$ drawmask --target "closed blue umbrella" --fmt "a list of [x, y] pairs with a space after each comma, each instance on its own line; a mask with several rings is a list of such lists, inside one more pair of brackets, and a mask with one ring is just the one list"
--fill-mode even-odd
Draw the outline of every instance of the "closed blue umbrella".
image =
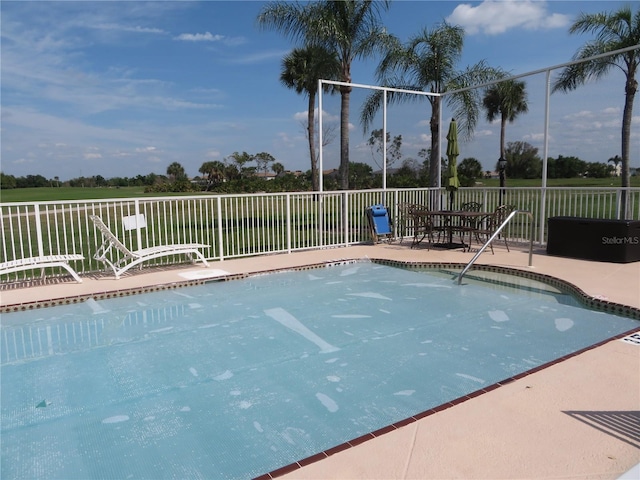
[[459, 151], [457, 135], [457, 125], [455, 119], [452, 119], [450, 123], [448, 132], [446, 137], [448, 142], [446, 150], [448, 161], [446, 189], [450, 192], [450, 209], [452, 209], [453, 205], [454, 192], [457, 191], [460, 185], [457, 172], [457, 158], [459, 154]]

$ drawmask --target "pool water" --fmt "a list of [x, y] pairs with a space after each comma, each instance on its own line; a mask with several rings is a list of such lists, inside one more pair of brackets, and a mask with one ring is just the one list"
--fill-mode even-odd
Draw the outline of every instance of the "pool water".
[[319, 269], [280, 273], [119, 298], [3, 315], [1, 338], [1, 478], [67, 479], [248, 478], [261, 475], [637, 327], [636, 320], [583, 309], [570, 296], [545, 288], [512, 288], [473, 281], [458, 287], [451, 275], [401, 269], [369, 263], [355, 263]]

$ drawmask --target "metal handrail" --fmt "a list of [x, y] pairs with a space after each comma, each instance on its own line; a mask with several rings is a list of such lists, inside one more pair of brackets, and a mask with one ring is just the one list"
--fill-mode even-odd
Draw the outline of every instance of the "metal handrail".
[[457, 277], [457, 284], [461, 285], [463, 275], [469, 270], [476, 260], [498, 235], [502, 230], [511, 220], [517, 214], [527, 214], [531, 220], [531, 227], [529, 251], [529, 261], [528, 266], [532, 266], [533, 235], [533, 216], [530, 211], [514, 210], [507, 217], [469, 262]]

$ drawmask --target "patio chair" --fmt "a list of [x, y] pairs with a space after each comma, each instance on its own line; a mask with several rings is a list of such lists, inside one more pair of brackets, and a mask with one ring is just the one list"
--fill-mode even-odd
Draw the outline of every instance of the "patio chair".
[[[483, 243], [480, 237], [483, 236], [488, 240], [502, 224], [511, 213], [515, 210], [515, 206], [509, 205], [501, 205], [496, 208], [494, 212], [484, 217], [478, 222], [479, 226], [474, 233], [479, 243]], [[506, 236], [502, 235], [502, 239], [503, 239], [508, 252], [510, 251], [506, 238]], [[494, 254], [493, 245], [493, 241], [490, 246], [493, 255]]]
[[401, 244], [403, 241], [405, 236], [412, 236], [414, 228], [412, 211], [421, 208], [426, 208], [425, 206], [417, 204], [403, 202], [398, 204], [398, 215], [396, 223], [396, 235], [399, 239]]
[[[480, 219], [483, 217], [462, 217], [460, 223], [452, 229], [460, 236], [460, 241], [464, 244], [464, 238], [468, 233], [469, 239], [468, 248], [470, 249], [471, 242], [473, 234], [478, 228], [480, 224]], [[482, 204], [477, 202], [466, 202], [461, 205], [460, 210], [466, 212], [480, 212], [482, 209]]]
[[366, 213], [373, 242], [377, 243], [385, 240], [389, 242], [393, 241], [393, 226], [387, 210], [385, 206], [381, 204], [376, 204], [366, 208]]
[[82, 280], [69, 264], [70, 261], [76, 261], [85, 259], [82, 255], [76, 254], [65, 254], [61, 255], [53, 255], [33, 257], [24, 258], [11, 260], [0, 264], [0, 275], [3, 275], [19, 271], [35, 269], [41, 268], [41, 269], [53, 267], [61, 267], [67, 270], [78, 283], [82, 283]]
[[412, 248], [419, 245], [427, 236], [431, 243], [435, 243], [433, 238], [434, 232], [438, 232], [438, 239], [439, 237], [439, 231], [434, 227], [433, 218], [428, 209], [415, 206], [409, 209], [409, 213], [411, 220], [414, 235], [411, 247]]
[[[108, 267], [112, 269], [117, 280], [121, 275], [134, 266], [139, 265], [146, 261], [165, 256], [186, 254], [194, 264], [195, 262], [194, 255], [202, 261], [205, 267], [210, 267], [203, 254], [198, 250], [209, 247], [208, 245], [196, 243], [184, 244], [173, 244], [157, 246], [140, 249], [133, 251], [128, 249], [110, 230], [104, 223], [101, 218], [95, 215], [90, 215], [90, 218], [101, 233], [103, 241], [93, 258], [104, 263]], [[120, 252], [121, 258], [114, 261], [108, 257], [116, 254], [112, 252], [116, 251]], [[134, 228], [141, 228], [139, 225]]]

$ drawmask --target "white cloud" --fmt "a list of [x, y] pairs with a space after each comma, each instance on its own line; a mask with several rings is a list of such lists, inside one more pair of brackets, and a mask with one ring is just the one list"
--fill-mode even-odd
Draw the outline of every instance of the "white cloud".
[[98, 153], [87, 153], [83, 155], [83, 158], [87, 160], [95, 159], [99, 159], [102, 158], [102, 154]]
[[199, 33], [191, 34], [187, 33], [183, 33], [173, 38], [176, 40], [197, 42], [203, 41], [210, 42], [215, 42], [223, 40], [226, 37], [218, 34], [214, 35], [209, 32], [203, 33], [205, 34]]
[[175, 36], [173, 40], [196, 42], [220, 42], [228, 46], [237, 46], [246, 43], [246, 39], [243, 37], [229, 37], [224, 35], [216, 34], [215, 35], [207, 31], [204, 33], [197, 33], [193, 34], [189, 33], [185, 33]]
[[619, 116], [621, 112], [621, 111], [620, 107], [610, 107], [602, 110], [602, 113], [606, 115], [614, 115]]
[[136, 148], [135, 151], [137, 153], [147, 153], [152, 152], [156, 150], [156, 147], [152, 146], [149, 146], [141, 148]]
[[[333, 115], [324, 110], [323, 113], [323, 123], [332, 122], [336, 122], [341, 118], [337, 115]], [[308, 114], [308, 110], [300, 112], [296, 112], [293, 117], [295, 121], [302, 121], [306, 123]], [[317, 107], [314, 111], [314, 117], [317, 122], [318, 116], [318, 110]]]
[[593, 118], [595, 115], [595, 113], [591, 111], [586, 110], [582, 110], [582, 111], [566, 115], [562, 118], [565, 120], [569, 120], [586, 119]]
[[116, 24], [100, 24], [94, 25], [89, 27], [100, 30], [109, 30], [129, 32], [136, 33], [144, 33], [163, 34], [167, 33], [161, 29], [149, 27], [136, 26], [132, 26]]
[[524, 141], [541, 142], [545, 141], [544, 140], [544, 133], [536, 133], [532, 134], [524, 135], [523, 138]]
[[547, 9], [547, 2], [543, 1], [523, 0], [486, 0], [476, 6], [469, 4], [461, 4], [456, 7], [453, 12], [446, 20], [450, 23], [462, 26], [468, 34], [484, 33], [488, 35], [504, 34], [507, 30], [523, 28], [532, 31], [566, 27], [571, 21], [568, 15], [549, 13]]

